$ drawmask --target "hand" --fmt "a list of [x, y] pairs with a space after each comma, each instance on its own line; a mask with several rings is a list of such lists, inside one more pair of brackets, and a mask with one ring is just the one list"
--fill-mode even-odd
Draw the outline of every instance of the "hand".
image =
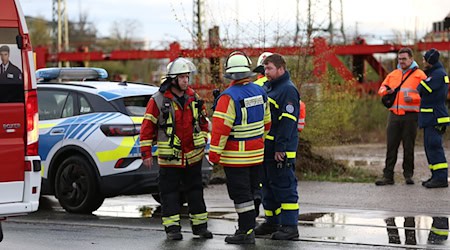
[[277, 162], [281, 162], [285, 160], [284, 159], [286, 155], [286, 153], [284, 152], [275, 152], [275, 157], [274, 157]]
[[404, 101], [408, 103], [412, 102], [412, 98], [409, 96], [404, 96]]
[[149, 169], [151, 169], [153, 162], [153, 157], [150, 157], [143, 160], [143, 165]]

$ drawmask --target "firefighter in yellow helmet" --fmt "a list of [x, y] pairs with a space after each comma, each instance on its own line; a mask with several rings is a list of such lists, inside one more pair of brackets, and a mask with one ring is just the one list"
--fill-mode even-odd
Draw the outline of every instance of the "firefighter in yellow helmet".
[[169, 64], [165, 81], [161, 84], [160, 89], [149, 101], [141, 128], [140, 138], [141, 152], [144, 165], [151, 168], [153, 164], [152, 145], [155, 139], [158, 149], [158, 162], [160, 166], [158, 183], [162, 207], [162, 219], [168, 240], [182, 240], [180, 221], [180, 188], [182, 183], [186, 194], [189, 208], [189, 215], [193, 234], [205, 238], [213, 238], [212, 233], [207, 230], [207, 213], [203, 195], [203, 190], [201, 168], [207, 139], [208, 125], [204, 103], [189, 85], [190, 74], [195, 70], [195, 66], [188, 60], [184, 58], [178, 58]]

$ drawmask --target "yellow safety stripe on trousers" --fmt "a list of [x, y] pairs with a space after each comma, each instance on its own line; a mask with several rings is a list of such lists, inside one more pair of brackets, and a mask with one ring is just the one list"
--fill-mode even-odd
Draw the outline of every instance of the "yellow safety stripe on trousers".
[[176, 215], [175, 215], [168, 217], [162, 217], [162, 218], [163, 223], [162, 224], [166, 227], [168, 227], [174, 225], [180, 225], [180, 215], [178, 214]]
[[289, 118], [295, 121], [296, 123], [298, 120], [296, 116], [295, 118], [295, 116], [288, 113], [282, 113], [278, 119], [280, 120], [284, 117]]
[[146, 113], [144, 116], [144, 119], [149, 120], [154, 124], [157, 124], [157, 118], [155, 117], [151, 114]]
[[445, 230], [439, 229], [435, 227], [432, 227], [431, 229], [431, 233], [432, 232], [437, 235], [444, 236], [448, 236], [449, 234], [449, 232]]
[[432, 171], [433, 170], [445, 169], [448, 168], [448, 163], [437, 163], [439, 164], [429, 165], [429, 167]]
[[288, 159], [296, 158], [296, 152], [286, 152], [286, 155]]
[[134, 137], [124, 137], [119, 146], [116, 148], [112, 150], [108, 150], [99, 152], [95, 152], [100, 162], [104, 162], [113, 161], [118, 159], [127, 157], [130, 153], [133, 148], [135, 141]]
[[141, 140], [140, 142], [140, 146], [152, 146], [153, 140]]
[[281, 206], [282, 209], [285, 210], [298, 210], [299, 208], [299, 204], [297, 203], [282, 203]]
[[429, 93], [432, 93], [432, 89], [425, 83], [426, 82], [422, 80], [420, 83]]
[[439, 124], [442, 123], [449, 123], [450, 121], [450, 117], [441, 117], [437, 119], [437, 121]]
[[206, 211], [205, 213], [197, 214], [189, 214], [192, 225], [198, 225], [207, 223], [208, 219], [208, 214]]
[[214, 111], [213, 115], [213, 119], [214, 117], [218, 118], [225, 119], [223, 120], [230, 122], [228, 123], [233, 123], [235, 119], [236, 118], [232, 116], [226, 113], [225, 113], [218, 111]]
[[277, 110], [278, 108], [279, 110], [279, 106], [275, 100], [269, 97], [268, 98], [269, 103], [273, 104]]
[[444, 76], [444, 82], [447, 84], [449, 84], [449, 77], [448, 76]]
[[422, 108], [421, 107], [420, 112], [425, 113], [432, 113], [433, 112], [433, 108]]
[[265, 215], [269, 217], [276, 215], [279, 215], [281, 213], [281, 209], [283, 208], [279, 207], [281, 208], [277, 208], [275, 211], [269, 210], [263, 210], [265, 211]]
[[244, 213], [255, 209], [255, 205], [253, 200], [250, 201], [238, 204], [235, 204], [235, 209], [238, 214], [240, 213]]

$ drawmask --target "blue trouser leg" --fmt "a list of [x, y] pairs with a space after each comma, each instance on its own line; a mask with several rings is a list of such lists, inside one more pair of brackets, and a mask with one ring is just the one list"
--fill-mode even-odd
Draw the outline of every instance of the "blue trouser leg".
[[442, 144], [442, 134], [434, 127], [424, 127], [424, 141], [425, 151], [428, 161], [430, 165], [430, 169], [432, 173], [432, 178], [438, 180], [443, 181], [447, 181], [448, 175], [448, 166]]

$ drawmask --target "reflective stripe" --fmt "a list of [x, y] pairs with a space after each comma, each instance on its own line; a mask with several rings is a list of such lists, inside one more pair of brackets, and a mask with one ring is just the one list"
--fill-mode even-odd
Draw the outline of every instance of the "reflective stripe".
[[268, 98], [269, 103], [273, 104], [277, 110], [278, 108], [279, 110], [279, 105], [277, 104], [275, 100], [269, 97]]
[[265, 139], [272, 140], [274, 140], [274, 136], [270, 135], [267, 134], [265, 137]]
[[444, 76], [444, 82], [448, 84], [449, 82], [449, 77], [448, 76]]
[[450, 121], [450, 117], [441, 117], [437, 119], [437, 121], [439, 124], [442, 123], [449, 123]]
[[270, 217], [270, 216], [279, 215], [281, 212], [281, 207], [275, 210], [276, 211], [268, 210], [263, 210], [265, 211], [265, 215]]
[[198, 225], [207, 223], [208, 219], [208, 214], [206, 211], [205, 213], [197, 214], [189, 214], [192, 225]]
[[427, 113], [432, 113], [433, 112], [433, 108], [422, 108], [421, 107], [420, 112]]
[[401, 91], [400, 89], [401, 92], [410, 93], [418, 93], [418, 91], [416, 89], [408, 88], [401, 87]]
[[230, 135], [235, 137], [236, 138], [249, 138], [253, 137], [262, 136], [264, 133], [264, 127], [261, 127], [256, 130], [246, 131], [235, 131], [230, 132]]
[[283, 117], [289, 118], [297, 122], [298, 118], [293, 115], [286, 113], [282, 113], [279, 118], [280, 121], [282, 118]]
[[419, 106], [415, 106], [401, 105], [396, 105], [391, 108], [392, 109], [401, 109], [411, 111], [417, 111], [418, 113], [419, 109]]
[[213, 117], [220, 118], [230, 122], [233, 123], [235, 119], [236, 118], [226, 113], [220, 112], [216, 110], [213, 114]]
[[180, 215], [178, 214], [176, 215], [175, 215], [168, 217], [162, 217], [162, 218], [163, 223], [162, 224], [166, 227], [168, 227], [174, 225], [180, 225]]
[[304, 118], [300, 118], [299, 120], [298, 118], [298, 123], [304, 123], [305, 121], [305, 119]]
[[448, 163], [440, 163], [438, 164], [431, 165], [428, 167], [432, 170], [447, 169], [448, 167]]
[[141, 141], [140, 142], [140, 146], [152, 146], [153, 140], [143, 140]]
[[140, 117], [132, 116], [131, 118], [134, 124], [141, 124], [143, 121], [144, 117]]
[[54, 123], [42, 124], [41, 123], [38, 125], [39, 129], [44, 129], [53, 127], [57, 125], [57, 123]]
[[419, 83], [430, 93], [432, 92], [432, 90], [423, 80]]
[[435, 227], [432, 227], [431, 230], [434, 234], [442, 236], [448, 236], [449, 234], [449, 232], [445, 230], [439, 229]]
[[296, 158], [296, 152], [286, 152], [286, 155], [288, 159]]
[[255, 205], [253, 200], [251, 201], [250, 201], [238, 204], [235, 204], [235, 209], [237, 213], [244, 213], [255, 209]]
[[146, 113], [144, 116], [144, 119], [149, 120], [153, 123], [156, 124], [157, 124], [157, 118], [155, 117], [151, 114]]
[[255, 150], [241, 151], [225, 150], [223, 151], [222, 156], [235, 157], [246, 157], [251, 156], [264, 154], [264, 149], [259, 149]]
[[256, 122], [243, 125], [234, 125], [232, 129], [235, 131], [246, 131], [250, 130], [257, 129], [264, 126], [264, 121], [261, 120], [261, 121]]
[[282, 209], [285, 210], [298, 210], [299, 208], [299, 204], [297, 203], [282, 203], [281, 206]]

